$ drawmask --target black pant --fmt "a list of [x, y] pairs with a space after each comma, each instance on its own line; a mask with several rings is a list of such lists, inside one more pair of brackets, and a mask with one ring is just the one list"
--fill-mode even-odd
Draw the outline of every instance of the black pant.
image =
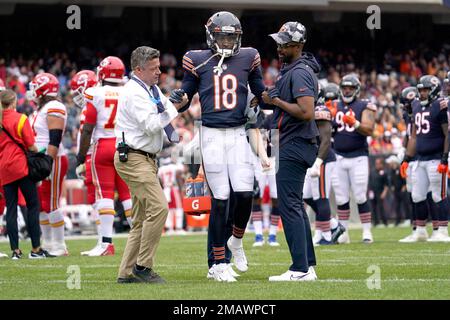
[[379, 194], [378, 196], [377, 193], [372, 201], [371, 199], [373, 211], [374, 225], [378, 225], [380, 222], [380, 218], [383, 223], [383, 224], [387, 226], [388, 224], [385, 210], [384, 209], [384, 200], [381, 199]]
[[28, 218], [27, 229], [30, 236], [33, 248], [38, 248], [40, 244], [39, 207], [38, 194], [36, 184], [27, 177], [25, 177], [5, 185], [4, 186], [5, 197], [7, 209], [6, 215], [7, 229], [11, 250], [19, 249], [18, 225], [17, 220], [18, 190], [20, 189], [26, 201], [28, 212]]
[[306, 170], [310, 166], [303, 161], [280, 160], [276, 179], [278, 194], [278, 202], [279, 210], [283, 225], [285, 235], [293, 262], [289, 269], [292, 271], [298, 271], [307, 272], [310, 266], [316, 265], [316, 259], [313, 245], [309, 220], [303, 204], [302, 195]]

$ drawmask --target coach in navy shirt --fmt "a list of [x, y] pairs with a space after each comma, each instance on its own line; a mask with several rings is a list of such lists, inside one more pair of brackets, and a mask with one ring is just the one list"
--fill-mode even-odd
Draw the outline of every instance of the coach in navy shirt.
[[319, 71], [320, 67], [312, 54], [303, 52], [303, 47], [306, 40], [306, 28], [298, 22], [287, 22], [281, 28], [279, 32], [269, 35], [276, 41], [278, 54], [283, 63], [281, 71], [281, 76], [274, 87], [262, 93], [264, 102], [275, 106], [272, 128], [278, 129], [279, 137], [279, 167], [276, 175], [279, 209], [287, 241], [293, 262], [288, 271], [278, 276], [271, 276], [268, 281], [309, 281], [317, 279], [314, 269], [316, 262], [309, 221], [303, 204], [302, 193], [306, 171], [314, 162], [318, 153], [317, 138], [319, 134], [314, 118], [314, 109], [318, 94], [318, 82], [315, 74]]

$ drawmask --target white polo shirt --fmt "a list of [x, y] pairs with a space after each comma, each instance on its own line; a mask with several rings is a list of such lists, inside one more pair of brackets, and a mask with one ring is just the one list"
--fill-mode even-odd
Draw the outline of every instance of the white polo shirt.
[[[115, 127], [116, 145], [122, 141], [122, 132], [125, 132], [125, 141], [131, 148], [155, 154], [161, 151], [163, 145], [164, 129], [178, 114], [177, 110], [174, 106], [171, 101], [166, 98], [157, 86], [159, 92], [161, 101], [165, 108], [164, 112], [158, 113], [157, 105], [150, 97], [148, 92], [138, 83], [134, 80], [129, 80], [124, 86], [123, 94], [119, 98]], [[150, 92], [150, 88], [146, 85]]]

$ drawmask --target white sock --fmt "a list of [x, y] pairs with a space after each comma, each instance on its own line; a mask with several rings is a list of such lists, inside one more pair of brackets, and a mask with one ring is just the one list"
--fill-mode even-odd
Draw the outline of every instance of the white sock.
[[131, 199], [126, 199], [128, 200], [122, 201], [122, 205], [124, 209], [125, 216], [128, 224], [129, 224], [130, 228], [132, 228], [132, 217], [131, 215], [132, 203]]
[[95, 222], [96, 223], [96, 227], [98, 238], [98, 243], [101, 243], [102, 242], [101, 229], [101, 222], [99, 217], [98, 217]]
[[176, 229], [178, 230], [182, 230], [183, 228], [184, 212], [182, 208], [177, 208], [175, 211], [175, 221]]
[[57, 209], [58, 210], [52, 211], [49, 215], [49, 219], [51, 226], [52, 240], [57, 244], [61, 246], [65, 246], [64, 237], [64, 217], [61, 211]]
[[331, 231], [325, 231], [327, 232], [322, 232], [322, 236], [325, 240], [330, 241], [331, 241]]
[[274, 226], [276, 225], [271, 224], [269, 228], [269, 235], [275, 235], [277, 234], [278, 226], [279, 225]]
[[47, 245], [51, 244], [52, 240], [51, 226], [50, 223], [49, 218], [49, 214], [48, 214], [44, 212], [40, 212], [40, 225], [42, 233], [42, 238], [44, 243]]
[[330, 220], [330, 225], [331, 229], [336, 229], [338, 226], [338, 222], [336, 218], [332, 217]]
[[363, 231], [364, 232], [370, 232], [371, 230], [371, 223], [362, 223]]
[[241, 237], [241, 239], [237, 238], [234, 236], [232, 236], [231, 241], [232, 246], [235, 247], [242, 247], [243, 245], [243, 241]]
[[264, 234], [263, 233], [263, 229], [262, 212], [260, 211], [252, 214], [257, 215], [261, 217], [256, 220], [253, 220], [253, 223], [255, 234], [260, 235]]
[[348, 229], [348, 220], [339, 220], [340, 223], [344, 226], [347, 231]]
[[443, 234], [446, 235], [448, 234], [448, 227], [444, 226], [439, 226], [438, 231]]
[[173, 221], [174, 217], [174, 211], [173, 209], [169, 209], [169, 210], [165, 224], [166, 229], [171, 230], [175, 229], [174, 228], [173, 224], [174, 225]]
[[320, 239], [322, 236], [322, 231], [318, 229], [315, 229], [314, 238], [316, 239]]
[[113, 232], [114, 214], [102, 214], [101, 210], [99, 210], [100, 214], [100, 232], [102, 239], [103, 237], [112, 238]]

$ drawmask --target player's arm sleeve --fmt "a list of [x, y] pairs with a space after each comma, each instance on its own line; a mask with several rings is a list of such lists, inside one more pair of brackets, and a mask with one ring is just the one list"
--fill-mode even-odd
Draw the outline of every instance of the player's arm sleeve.
[[448, 116], [447, 109], [442, 109], [444, 110], [440, 110], [438, 116], [438, 120], [440, 124], [443, 124], [448, 123]]
[[260, 56], [257, 50], [256, 50], [252, 61], [248, 78], [248, 82], [251, 92], [257, 97], [259, 105], [261, 109], [273, 110], [276, 106], [264, 103], [262, 97], [262, 93], [265, 89], [261, 67], [261, 61]]
[[96, 125], [97, 119], [97, 110], [93, 104], [89, 101], [87, 101], [86, 104], [86, 108], [85, 115], [84, 124]]
[[53, 107], [49, 107], [51, 108], [47, 109], [47, 116], [52, 116], [60, 118], [65, 119], [66, 115], [66, 111], [65, 108], [61, 107], [57, 107], [55, 106]]
[[199, 84], [199, 76], [195, 69], [194, 62], [188, 51], [183, 57], [183, 61], [182, 61], [184, 72], [181, 89], [184, 90], [188, 97], [188, 103], [182, 108], [177, 111], [181, 113], [185, 111], [189, 108], [193, 96], [197, 93]]
[[162, 129], [170, 123], [178, 114], [175, 107], [169, 108], [162, 112], [158, 114], [157, 108], [155, 104], [149, 101], [148, 97], [141, 94], [135, 94], [131, 96], [132, 107], [134, 110], [134, 115], [140, 129], [149, 134], [153, 134], [157, 132]]

